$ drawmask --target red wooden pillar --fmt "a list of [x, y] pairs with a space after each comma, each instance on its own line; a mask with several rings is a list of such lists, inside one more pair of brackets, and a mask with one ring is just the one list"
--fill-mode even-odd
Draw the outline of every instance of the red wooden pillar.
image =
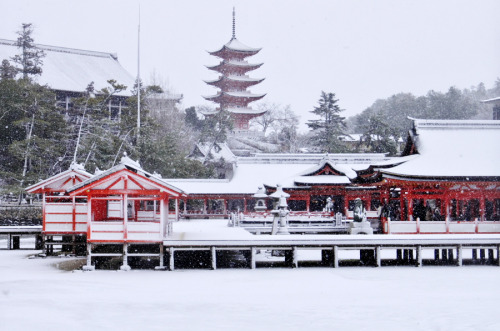
[[244, 207], [243, 210], [244, 208], [243, 212], [246, 213], [247, 213], [247, 201], [246, 197], [243, 198], [244, 203]]
[[408, 209], [408, 220], [411, 221], [413, 220], [413, 198], [414, 198], [410, 191], [409, 194], [407, 194]]
[[128, 196], [127, 194], [123, 194], [122, 196], [123, 202], [122, 200], [123, 216], [123, 237], [124, 241], [127, 241], [127, 232], [128, 214]]
[[479, 209], [480, 217], [480, 221], [485, 221], [485, 198], [483, 194], [481, 194], [480, 199], [480, 205]]
[[76, 230], [76, 198], [74, 195], [72, 198], [72, 229], [74, 233]]
[[88, 242], [91, 238], [91, 230], [92, 212], [92, 199], [90, 195], [87, 195], [87, 236], [87, 240]]
[[42, 226], [43, 230], [41, 231], [45, 232], [46, 230], [46, 197], [45, 190], [42, 194]]
[[309, 212], [310, 212], [310, 195], [307, 195], [306, 198], [306, 211]]

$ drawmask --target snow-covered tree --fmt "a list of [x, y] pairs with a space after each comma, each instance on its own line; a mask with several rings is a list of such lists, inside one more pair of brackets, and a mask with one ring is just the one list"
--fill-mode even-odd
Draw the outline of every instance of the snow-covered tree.
[[311, 120], [306, 123], [311, 130], [313, 134], [312, 144], [318, 148], [320, 152], [337, 153], [345, 151], [345, 145], [340, 138], [346, 135], [347, 126], [346, 128], [345, 118], [338, 115], [343, 111], [338, 104], [339, 99], [335, 99], [335, 94], [322, 91], [318, 106], [311, 112], [321, 118], [318, 120]]
[[17, 69], [22, 75], [22, 79], [27, 79], [30, 75], [32, 76], [41, 75], [43, 62], [42, 59], [45, 55], [44, 51], [37, 48], [32, 37], [33, 27], [31, 23], [22, 23], [22, 30], [17, 32], [18, 36], [16, 43], [17, 47], [21, 50], [21, 53], [14, 56], [12, 60], [18, 65]]

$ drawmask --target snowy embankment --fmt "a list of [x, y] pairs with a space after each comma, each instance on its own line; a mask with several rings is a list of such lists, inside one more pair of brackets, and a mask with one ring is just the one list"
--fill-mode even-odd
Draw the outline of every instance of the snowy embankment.
[[499, 268], [494, 266], [446, 267], [347, 267], [336, 269], [327, 268], [267, 269], [184, 270], [171, 272], [161, 272], [148, 270], [76, 272], [64, 271], [55, 267], [66, 269], [74, 258], [27, 259], [33, 251], [1, 251], [0, 258], [0, 330], [116, 329], [125, 330], [166, 329], [171, 330], [333, 330], [500, 330], [500, 323], [496, 314], [499, 294], [498, 277]]

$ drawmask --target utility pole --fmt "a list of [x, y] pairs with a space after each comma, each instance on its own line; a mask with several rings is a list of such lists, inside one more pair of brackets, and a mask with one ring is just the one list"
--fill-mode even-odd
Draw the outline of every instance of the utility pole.
[[139, 142], [140, 134], [140, 126], [141, 122], [140, 118], [141, 108], [141, 104], [140, 100], [141, 96], [140, 89], [141, 91], [140, 80], [140, 5], [139, 7], [139, 15], [138, 34], [137, 65], [137, 143]]

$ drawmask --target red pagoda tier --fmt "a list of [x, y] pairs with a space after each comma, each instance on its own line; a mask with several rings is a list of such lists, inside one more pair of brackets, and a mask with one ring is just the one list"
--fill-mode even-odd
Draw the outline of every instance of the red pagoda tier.
[[255, 117], [261, 116], [266, 111], [255, 110], [248, 106], [249, 103], [263, 98], [266, 94], [254, 94], [247, 90], [251, 86], [258, 84], [265, 79], [259, 79], [251, 78], [245, 73], [259, 68], [262, 64], [254, 64], [248, 63], [245, 59], [250, 56], [257, 54], [261, 49], [247, 46], [236, 39], [235, 34], [235, 18], [233, 9], [233, 32], [231, 40], [216, 51], [209, 53], [222, 59], [219, 64], [206, 67], [221, 74], [217, 80], [204, 81], [208, 84], [221, 89], [216, 95], [203, 97], [207, 100], [217, 103], [219, 106], [215, 112], [204, 112], [204, 116], [210, 116], [223, 109], [229, 112], [233, 119], [236, 130], [248, 130], [250, 120]]

